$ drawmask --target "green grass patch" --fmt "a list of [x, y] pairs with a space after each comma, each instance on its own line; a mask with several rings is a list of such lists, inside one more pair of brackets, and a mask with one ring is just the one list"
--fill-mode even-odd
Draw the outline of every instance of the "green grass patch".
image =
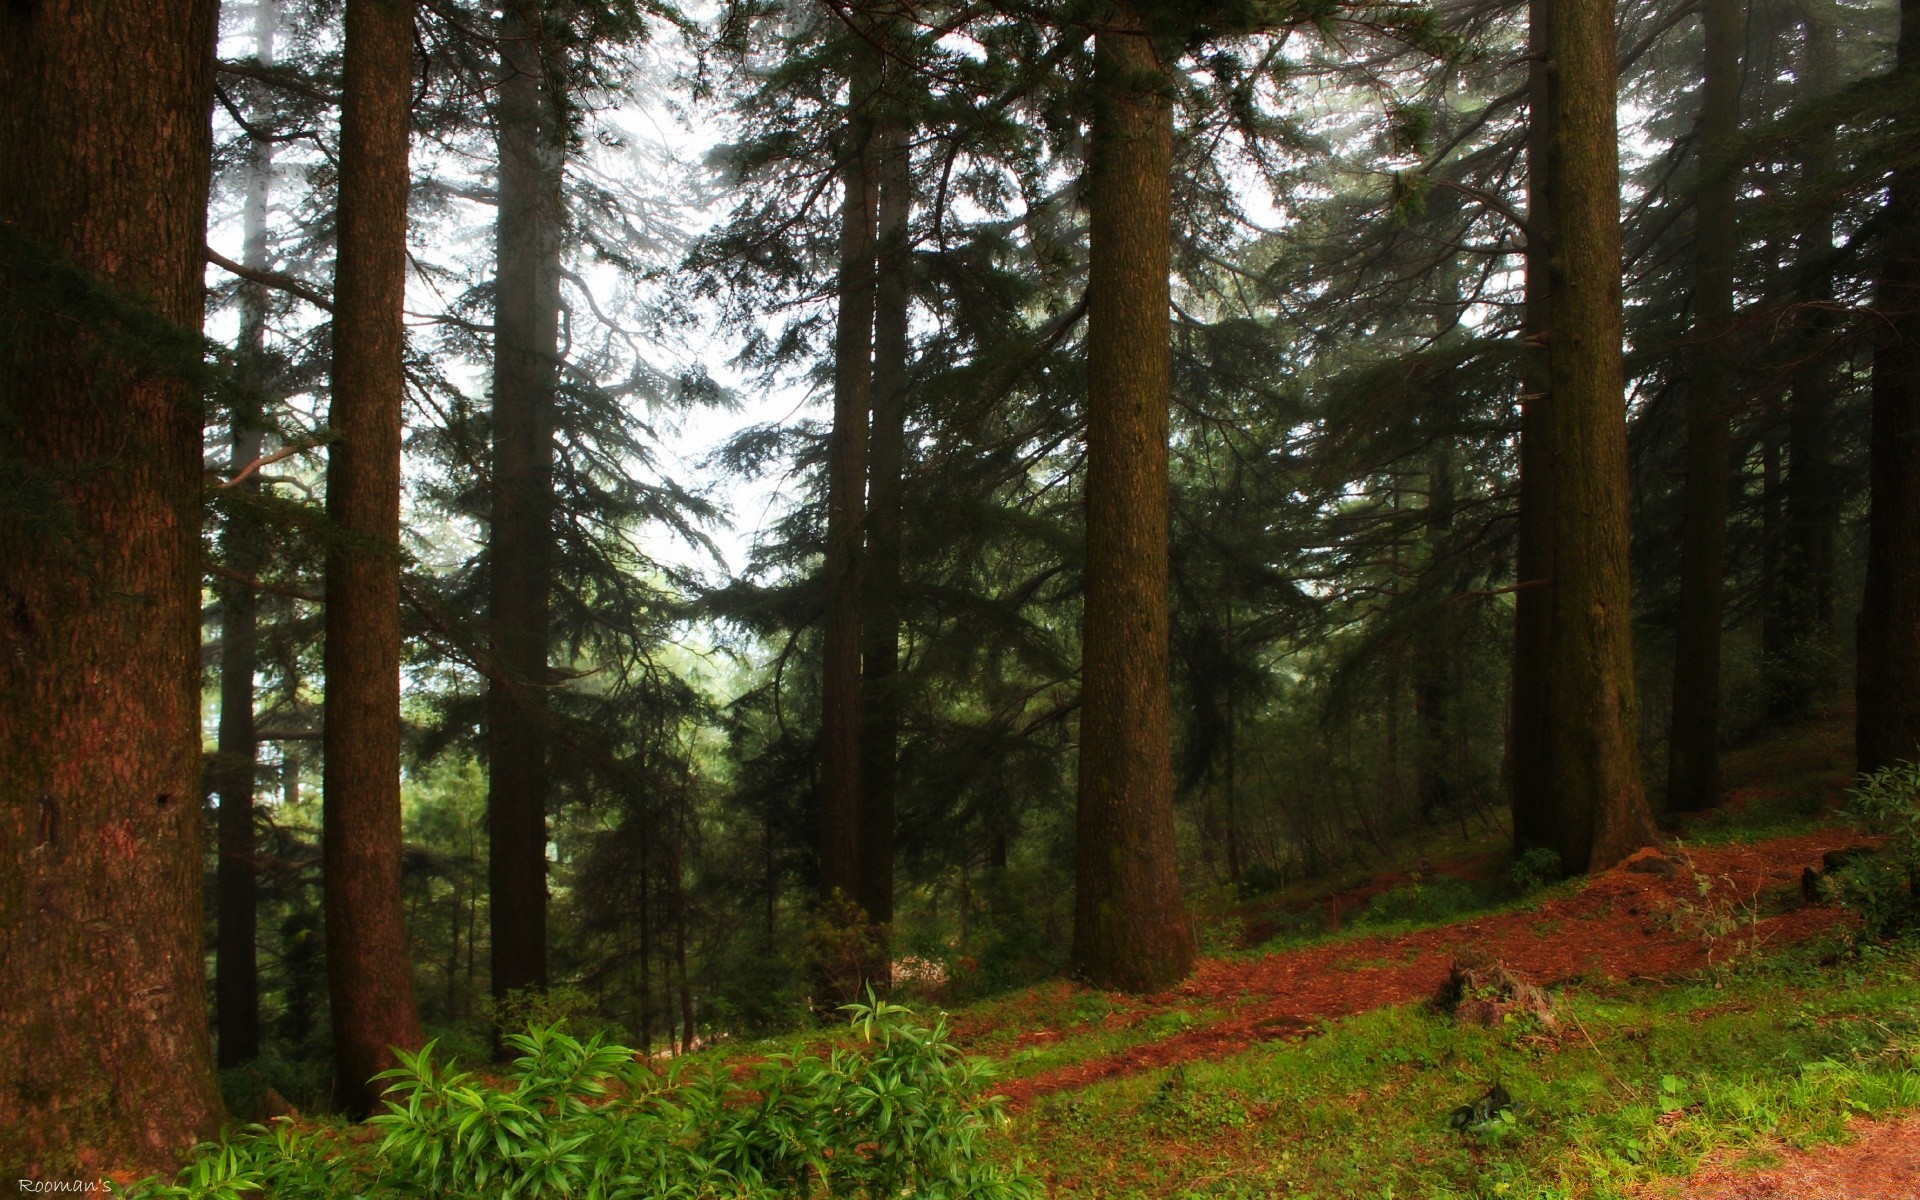
[[[1318, 1037], [1046, 1097], [1016, 1120], [1009, 1148], [1040, 1167], [1057, 1197], [1603, 1197], [1655, 1176], [1686, 1173], [1711, 1151], [1807, 1143], [1841, 1137], [1847, 1116], [1920, 1106], [1920, 954], [1910, 950], [1872, 951], [1837, 968], [1821, 969], [1810, 950], [1762, 963], [1713, 983], [1635, 986], [1563, 997], [1564, 1029], [1553, 1039], [1528, 1022], [1490, 1029], [1465, 1027], [1420, 1008], [1388, 1008], [1327, 1025]], [[1499, 1083], [1513, 1097], [1510, 1111], [1456, 1130], [1448, 1117]]]

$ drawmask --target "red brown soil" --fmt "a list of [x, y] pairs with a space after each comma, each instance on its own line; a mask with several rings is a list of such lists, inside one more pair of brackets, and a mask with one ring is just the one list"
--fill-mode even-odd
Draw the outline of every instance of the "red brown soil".
[[1920, 1114], [1886, 1121], [1854, 1120], [1851, 1129], [1855, 1139], [1848, 1143], [1785, 1152], [1778, 1166], [1755, 1171], [1725, 1161], [1711, 1163], [1685, 1180], [1669, 1182], [1642, 1191], [1646, 1200], [1905, 1200], [1920, 1200]]
[[[1437, 991], [1457, 953], [1472, 951], [1542, 985], [1674, 978], [1767, 944], [1785, 944], [1810, 938], [1849, 919], [1830, 907], [1796, 907], [1772, 916], [1758, 916], [1766, 907], [1796, 905], [1802, 868], [1819, 865], [1823, 852], [1858, 842], [1852, 831], [1836, 828], [1746, 845], [1690, 848], [1679, 858], [1647, 850], [1571, 894], [1546, 900], [1534, 909], [1501, 913], [1403, 935], [1354, 938], [1243, 961], [1203, 960], [1193, 977], [1173, 991], [1116, 1005], [1122, 1010], [1108, 1022], [1125, 1026], [1171, 1009], [1230, 1008], [1227, 1018], [1095, 1059], [1008, 1081], [999, 1090], [1015, 1111], [1040, 1096], [1188, 1061], [1230, 1056], [1258, 1043], [1307, 1036], [1326, 1020], [1429, 998]], [[1021, 1046], [1048, 1039], [1051, 1030], [1022, 1035]], [[1067, 1006], [1064, 993], [1052, 1007], [1056, 1014]], [[957, 1029], [964, 1041], [982, 1031]], [[1711, 884], [1703, 899], [1700, 881]]]

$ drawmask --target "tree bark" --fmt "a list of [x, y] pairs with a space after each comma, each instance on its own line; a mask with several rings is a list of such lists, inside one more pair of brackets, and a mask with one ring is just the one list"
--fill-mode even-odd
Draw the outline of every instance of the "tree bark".
[[[218, 737], [211, 782], [219, 798], [217, 869], [216, 1015], [218, 1063], [225, 1070], [257, 1059], [260, 1043], [257, 937], [258, 883], [255, 865], [254, 792], [257, 769], [254, 681], [257, 652], [257, 599], [252, 585], [228, 579], [221, 588], [221, 692]], [[261, 284], [242, 284], [239, 359], [240, 393], [231, 416], [229, 478], [236, 476], [261, 453], [266, 388], [271, 384], [266, 345], [267, 291]], [[272, 167], [271, 143], [260, 137], [250, 139], [243, 221], [243, 264], [260, 272], [271, 268], [266, 232]], [[264, 541], [245, 516], [223, 530], [223, 555], [232, 571], [248, 579], [259, 577], [265, 561]], [[255, 51], [262, 66], [272, 64], [279, 9], [276, 0], [260, 0], [255, 11]], [[250, 496], [259, 492], [257, 474], [238, 486]]]
[[1555, 800], [1555, 846], [1568, 870], [1604, 870], [1654, 838], [1639, 771], [1629, 560], [1630, 511], [1624, 388], [1614, 6], [1611, 0], [1557, 0], [1552, 24], [1550, 66], [1557, 73], [1552, 98], [1553, 143], [1546, 175], [1552, 306], [1550, 389], [1552, 394], [1554, 463], [1552, 622], [1549, 793]]
[[1553, 526], [1553, 416], [1551, 400], [1551, 204], [1547, 167], [1552, 137], [1554, 77], [1548, 63], [1555, 0], [1529, 0], [1529, 125], [1527, 141], [1528, 239], [1525, 260], [1525, 309], [1523, 333], [1527, 347], [1522, 382], [1514, 645], [1507, 758], [1515, 851], [1556, 845], [1551, 785], [1551, 697]]
[[1168, 589], [1172, 79], [1152, 39], [1120, 16], [1095, 34], [1094, 104], [1088, 172], [1089, 236], [1087, 378], [1086, 550], [1073, 962], [1075, 972], [1097, 986], [1144, 992], [1168, 987], [1190, 971], [1196, 944], [1177, 876], [1169, 715], [1170, 662]]
[[553, 560], [553, 455], [559, 319], [561, 196], [564, 135], [549, 87], [539, 36], [510, 5], [500, 21], [502, 70], [497, 116], [499, 162], [491, 524], [489, 552], [490, 617], [496, 670], [488, 688], [490, 961], [492, 994], [498, 1000], [517, 990], [547, 988], [547, 687]]
[[[909, 345], [908, 321], [910, 254], [908, 224], [912, 204], [908, 131], [895, 123], [877, 136], [878, 206], [878, 274], [874, 341], [873, 410], [868, 478], [863, 669], [863, 738], [860, 905], [882, 935], [893, 920], [893, 879], [900, 700], [897, 689], [901, 608], [902, 516]], [[885, 953], [875, 966], [882, 979], [888, 973]]]
[[1681, 536], [1681, 579], [1670, 738], [1667, 806], [1676, 811], [1700, 811], [1719, 801], [1720, 672], [1729, 476], [1729, 415], [1732, 403], [1733, 270], [1736, 252], [1734, 142], [1738, 136], [1743, 13], [1740, 0], [1704, 0], [1705, 66], [1698, 130], [1700, 181], [1696, 197], [1693, 342], [1689, 389], [1684, 521]]
[[[820, 779], [820, 887], [830, 912], [860, 901], [861, 777], [862, 704], [861, 635], [863, 528], [872, 383], [877, 189], [873, 160], [871, 107], [879, 70], [864, 45], [857, 50], [861, 62], [849, 82], [849, 103], [841, 168], [844, 193], [840, 242], [833, 420], [828, 468], [828, 510], [823, 580], [825, 590], [822, 745]], [[858, 993], [859, 980], [825, 980], [836, 1001]]]
[[[1889, 190], [1877, 291], [1869, 462], [1870, 503], [1866, 576], [1857, 628], [1857, 769], [1866, 773], [1902, 761], [1920, 761], [1920, 169], [1909, 162], [1895, 169]], [[1920, 71], [1920, 0], [1903, 0], [1895, 76], [1897, 86], [1911, 87]]]
[[326, 944], [338, 1103], [351, 1114], [366, 1113], [380, 1094], [370, 1078], [395, 1064], [391, 1050], [420, 1044], [401, 883], [399, 529], [410, 95], [413, 40], [412, 0], [349, 0], [346, 9], [331, 408], [327, 508], [336, 530], [326, 562], [323, 812], [323, 865]]
[[[0, 10], [0, 264], [0, 415], [7, 457], [47, 486], [53, 522], [0, 521], [0, 1101], [0, 1170], [8, 1180], [166, 1168], [221, 1121], [205, 1009], [199, 687], [201, 407], [186, 378], [199, 368], [216, 6], [209, 0], [147, 6], [41, 0]], [[130, 300], [124, 320], [69, 305], [69, 283]]]

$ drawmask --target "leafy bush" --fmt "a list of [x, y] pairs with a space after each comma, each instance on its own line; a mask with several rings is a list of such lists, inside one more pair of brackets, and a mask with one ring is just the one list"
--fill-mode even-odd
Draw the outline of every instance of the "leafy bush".
[[1413, 923], [1422, 924], [1445, 920], [1484, 908], [1489, 902], [1471, 883], [1443, 875], [1397, 887], [1378, 894], [1354, 920], [1356, 926], [1373, 927]]
[[1000, 1114], [995, 1099], [978, 1099], [988, 1068], [952, 1046], [943, 1021], [928, 1029], [914, 1022], [907, 1008], [870, 999], [850, 1007], [857, 1044], [772, 1057], [741, 1079], [723, 1065], [658, 1074], [626, 1048], [545, 1026], [508, 1039], [520, 1055], [497, 1083], [435, 1062], [431, 1044], [389, 1073], [388, 1111], [367, 1123], [375, 1139], [337, 1128], [249, 1127], [220, 1145], [206, 1146], [171, 1185], [151, 1179], [132, 1188], [133, 1196], [236, 1200], [252, 1191], [290, 1200], [344, 1200], [348, 1197], [547, 1197], [772, 1200], [776, 1197], [924, 1197], [930, 1200], [1025, 1200], [1038, 1190], [1022, 1171], [987, 1160], [980, 1142]]
[[1833, 873], [1830, 883], [1835, 899], [1860, 914], [1871, 936], [1884, 937], [1920, 929], [1920, 764], [1900, 763], [1862, 777], [1849, 797], [1848, 808], [1853, 820], [1866, 831], [1886, 839], [1878, 853], [1857, 856]]

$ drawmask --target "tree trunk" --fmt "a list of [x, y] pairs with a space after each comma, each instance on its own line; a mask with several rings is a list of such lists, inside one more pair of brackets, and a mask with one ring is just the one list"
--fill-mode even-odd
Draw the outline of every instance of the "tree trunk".
[[509, 6], [500, 22], [502, 69], [497, 115], [499, 162], [491, 526], [489, 552], [490, 615], [495, 671], [488, 688], [490, 961], [492, 995], [498, 1000], [517, 990], [547, 988], [547, 685], [553, 549], [553, 452], [557, 366], [563, 132], [548, 85], [539, 35]]
[[[1890, 186], [1877, 293], [1869, 460], [1870, 505], [1866, 578], [1857, 628], [1857, 764], [1865, 773], [1902, 761], [1920, 761], [1920, 169], [1909, 162], [1895, 169]], [[1895, 77], [1897, 86], [1911, 87], [1920, 72], [1920, 0], [1903, 0]]]
[[1696, 200], [1693, 354], [1690, 377], [1681, 580], [1671, 721], [1667, 806], [1676, 811], [1698, 811], [1715, 805], [1720, 797], [1719, 760], [1720, 665], [1729, 477], [1729, 416], [1733, 398], [1733, 276], [1736, 251], [1734, 142], [1738, 135], [1743, 14], [1740, 0], [1705, 0], [1705, 68], [1698, 131], [1700, 180]]
[[399, 530], [409, 133], [413, 27], [412, 0], [347, 0], [345, 32], [331, 407], [327, 508], [337, 530], [326, 563], [323, 813], [323, 860], [327, 964], [338, 1103], [351, 1114], [365, 1114], [380, 1093], [371, 1077], [394, 1065], [392, 1047], [413, 1048], [420, 1043], [401, 882]]
[[[54, 522], [0, 521], [0, 1033], [0, 1167], [8, 1181], [164, 1168], [221, 1121], [205, 1012], [199, 683], [201, 411], [185, 378], [199, 368], [216, 5], [209, 0], [150, 5], [41, 0], [0, 11], [0, 276], [0, 413], [7, 464], [50, 491]], [[113, 289], [145, 306], [166, 328], [100, 328], [108, 318], [69, 309], [70, 285]]]
[[1455, 622], [1454, 605], [1450, 599], [1455, 586], [1455, 574], [1450, 565], [1434, 557], [1445, 553], [1445, 544], [1455, 516], [1452, 446], [1443, 440], [1431, 450], [1426, 511], [1427, 567], [1440, 572], [1442, 599], [1421, 632], [1415, 663], [1414, 703], [1420, 731], [1416, 772], [1416, 788], [1422, 820], [1431, 825], [1451, 807], [1463, 802], [1453, 794], [1451, 760]]
[[[254, 703], [257, 604], [254, 589], [247, 583], [226, 579], [221, 588], [221, 693], [217, 748], [209, 780], [219, 798], [216, 881], [216, 1014], [218, 1065], [225, 1070], [257, 1059], [260, 1046], [259, 986], [257, 964], [258, 879], [255, 864], [254, 791], [257, 769]], [[272, 385], [266, 346], [267, 290], [259, 284], [242, 284], [239, 359], [240, 392], [231, 414], [229, 478], [236, 476], [261, 453], [266, 389]], [[243, 264], [260, 272], [271, 268], [267, 234], [273, 144], [263, 138], [251, 138], [243, 216]], [[265, 563], [264, 541], [248, 513], [223, 530], [222, 555], [235, 574], [256, 579]], [[262, 66], [273, 63], [279, 10], [276, 0], [260, 0], [255, 9], [255, 53]], [[238, 485], [248, 497], [258, 493], [257, 475]]]
[[1168, 590], [1172, 81], [1152, 39], [1118, 17], [1095, 36], [1094, 104], [1088, 172], [1089, 244], [1087, 379], [1086, 549], [1073, 964], [1076, 973], [1097, 986], [1144, 992], [1165, 988], [1188, 974], [1196, 943], [1177, 877], [1171, 757]]
[[1557, 0], [1551, 36], [1553, 146], [1546, 175], [1553, 325], [1550, 329], [1554, 459], [1552, 649], [1549, 671], [1551, 733], [1549, 783], [1556, 810], [1554, 846], [1569, 871], [1605, 869], [1654, 838], [1639, 771], [1629, 558], [1630, 506], [1624, 397], [1614, 9], [1612, 0]]
[[[893, 919], [895, 817], [901, 699], [897, 693], [898, 645], [901, 620], [902, 501], [907, 401], [911, 183], [907, 130], [894, 124], [877, 137], [879, 187], [878, 242], [871, 447], [868, 478], [863, 674], [864, 737], [863, 742], [860, 905], [883, 936]], [[874, 966], [882, 982], [889, 972], [885, 950]]]
[[[840, 242], [833, 421], [828, 472], [828, 512], [823, 573], [825, 590], [822, 747], [820, 777], [820, 884], [830, 915], [861, 896], [861, 752], [862, 730], [861, 661], [862, 555], [875, 304], [875, 228], [878, 193], [873, 165], [871, 108], [878, 67], [862, 46], [861, 65], [849, 83], [849, 105], [841, 165], [844, 193]], [[825, 980], [831, 1004], [858, 994], [858, 979]]]
[[1548, 64], [1554, 0], [1529, 0], [1529, 125], [1527, 142], [1528, 238], [1525, 266], [1524, 336], [1527, 347], [1521, 403], [1518, 539], [1516, 558], [1515, 631], [1507, 757], [1515, 852], [1555, 845], [1555, 825], [1551, 786], [1551, 696], [1553, 533], [1553, 415], [1551, 401], [1551, 276], [1550, 267], [1551, 209], [1547, 168], [1552, 136], [1554, 78]]

